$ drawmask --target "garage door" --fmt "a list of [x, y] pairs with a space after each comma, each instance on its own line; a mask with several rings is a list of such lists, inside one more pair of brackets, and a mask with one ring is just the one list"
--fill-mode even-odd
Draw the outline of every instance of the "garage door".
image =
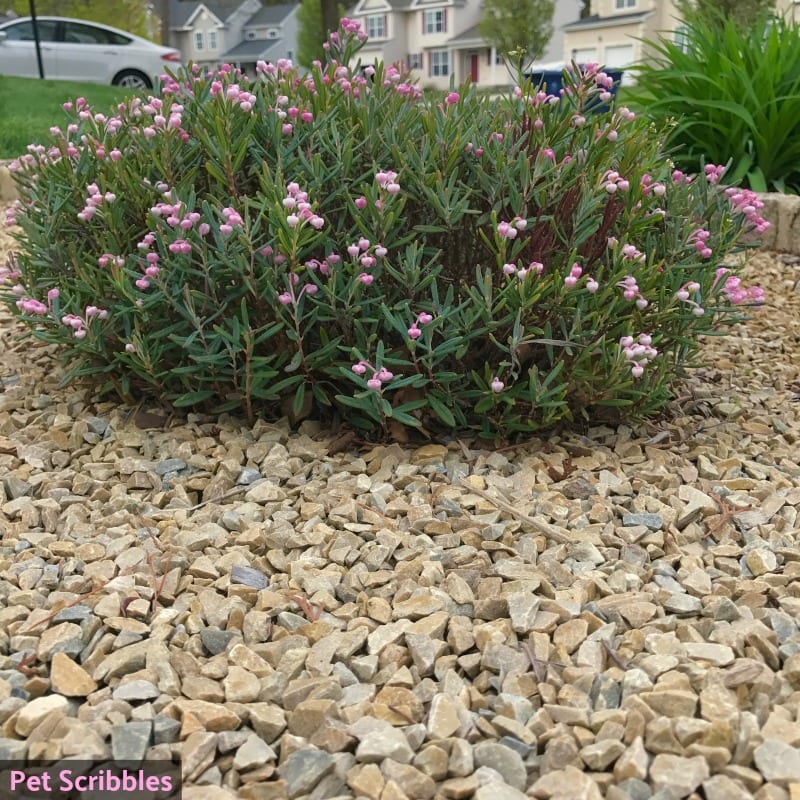
[[572, 55], [572, 60], [579, 64], [583, 64], [598, 61], [597, 48], [578, 48], [573, 50]]
[[634, 47], [631, 43], [625, 45], [609, 46], [605, 48], [605, 59], [604, 63], [607, 68], [617, 68], [629, 66], [634, 60]]

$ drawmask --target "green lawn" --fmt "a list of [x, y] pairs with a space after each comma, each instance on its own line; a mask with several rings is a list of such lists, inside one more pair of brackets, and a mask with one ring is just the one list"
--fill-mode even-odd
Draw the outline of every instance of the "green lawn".
[[134, 93], [130, 90], [105, 85], [51, 80], [43, 80], [0, 76], [0, 159], [10, 159], [24, 153], [29, 143], [47, 143], [49, 139], [49, 129], [54, 125], [64, 126], [68, 119], [62, 107], [63, 103], [81, 96], [85, 97], [96, 111], [105, 113], [116, 103]]

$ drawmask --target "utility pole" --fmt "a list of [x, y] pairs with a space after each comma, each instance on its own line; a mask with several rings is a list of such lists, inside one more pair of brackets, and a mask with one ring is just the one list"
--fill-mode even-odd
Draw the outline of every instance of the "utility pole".
[[37, 19], [36, 15], [35, 0], [29, 0], [30, 13], [34, 37], [37, 60], [39, 75], [40, 79], [44, 79], [45, 77], [41, 52], [41, 46]]

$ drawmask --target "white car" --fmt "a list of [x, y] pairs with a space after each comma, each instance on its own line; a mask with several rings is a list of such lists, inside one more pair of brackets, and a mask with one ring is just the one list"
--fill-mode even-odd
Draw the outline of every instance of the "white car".
[[[150, 89], [158, 86], [160, 76], [169, 68], [173, 71], [181, 65], [182, 58], [179, 51], [158, 45], [145, 39], [112, 27], [76, 19], [44, 16], [36, 18], [45, 78], [107, 84], [139, 89]], [[32, 18], [16, 18], [0, 24], [0, 74], [21, 77], [39, 77]]]

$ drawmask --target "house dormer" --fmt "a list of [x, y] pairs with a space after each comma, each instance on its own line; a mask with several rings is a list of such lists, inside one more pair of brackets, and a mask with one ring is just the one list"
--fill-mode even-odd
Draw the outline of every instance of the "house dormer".
[[243, 23], [241, 41], [225, 53], [226, 60], [239, 66], [246, 72], [253, 72], [258, 61], [276, 63], [279, 59], [297, 60], [297, 35], [298, 31], [297, 16], [299, 2], [268, 6], [261, 6]]
[[296, 12], [300, 1], [265, 7], [260, 0], [170, 0], [170, 44], [180, 49], [185, 60], [200, 64], [204, 68], [214, 69], [223, 63], [231, 63], [253, 71], [258, 60], [294, 59], [297, 51], [297, 35]]

